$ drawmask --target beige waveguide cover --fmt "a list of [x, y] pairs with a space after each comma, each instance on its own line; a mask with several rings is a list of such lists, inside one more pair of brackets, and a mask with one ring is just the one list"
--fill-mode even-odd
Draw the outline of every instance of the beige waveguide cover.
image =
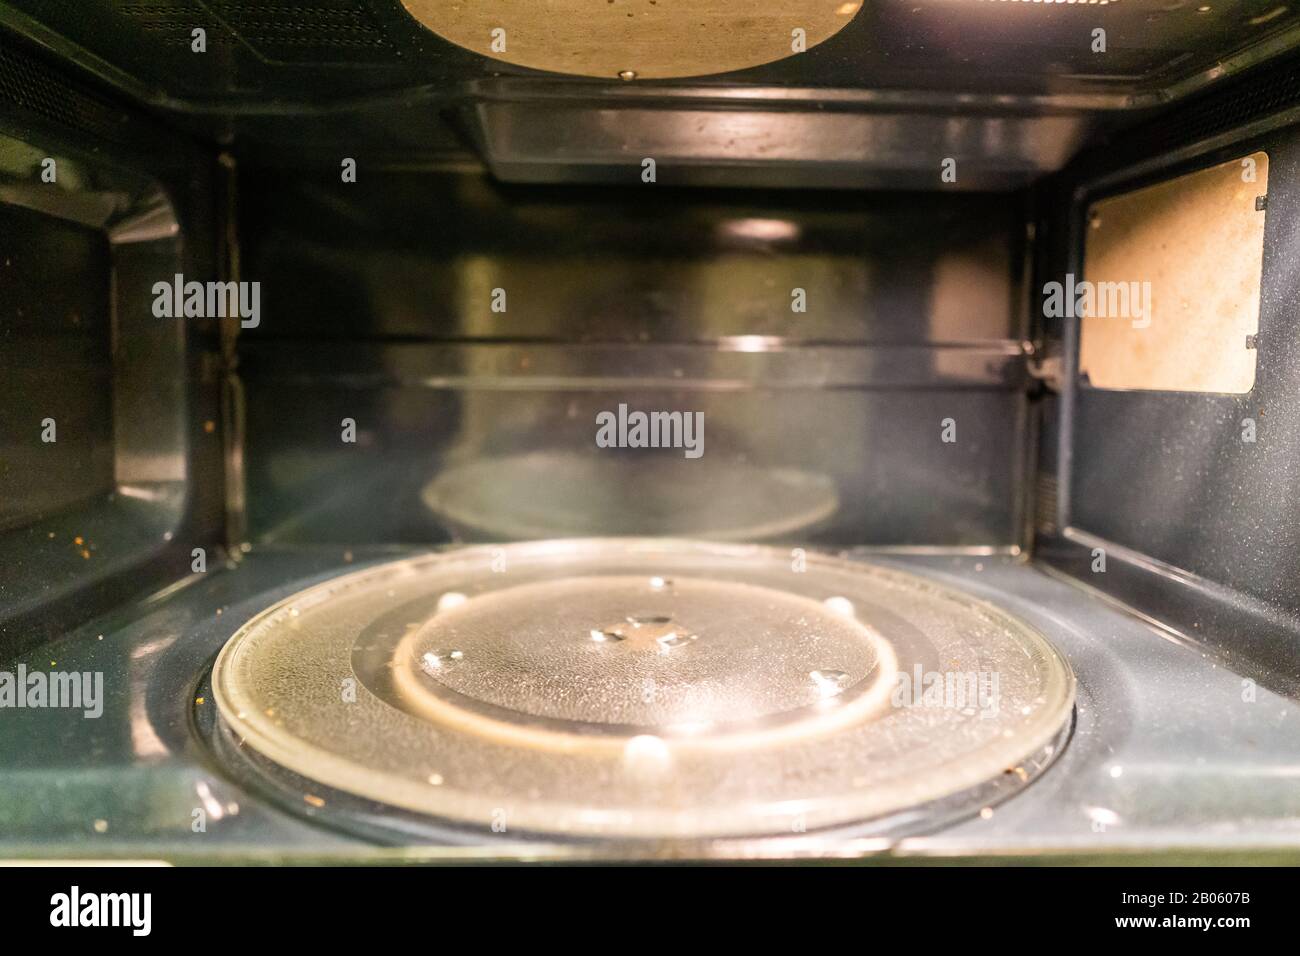
[[1097, 202], [1089, 209], [1083, 277], [1097, 292], [1081, 316], [1080, 369], [1094, 387], [1241, 394], [1253, 389], [1257, 353], [1253, 337], [1258, 333], [1268, 167], [1267, 153], [1259, 152]]
[[783, 59], [827, 40], [846, 26], [861, 9], [861, 0], [555, 0], [401, 0], [410, 13], [433, 32], [457, 45], [494, 59], [534, 69], [591, 77], [652, 79], [709, 75], [735, 71]]

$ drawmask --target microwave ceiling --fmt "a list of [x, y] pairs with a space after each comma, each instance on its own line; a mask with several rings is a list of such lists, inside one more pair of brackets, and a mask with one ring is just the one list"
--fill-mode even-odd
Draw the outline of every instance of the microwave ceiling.
[[[1266, 0], [755, 0], [742, 4], [717, 0], [293, 0], [1, 0], [0, 21], [162, 103], [197, 110], [217, 105], [266, 110], [430, 85], [449, 95], [473, 93], [475, 82], [510, 76], [568, 78], [589, 91], [630, 71], [639, 83], [669, 78], [715, 89], [776, 87], [856, 92], [936, 92], [977, 95], [1116, 98], [1118, 102], [1171, 95], [1290, 45], [1300, 24], [1300, 7]], [[206, 52], [192, 50], [195, 29], [206, 33]]]
[[678, 181], [727, 182], [709, 170], [745, 170], [750, 184], [782, 184], [754, 168], [802, 168], [795, 185], [878, 185], [913, 167], [923, 188], [941, 158], [952, 157], [972, 172], [965, 186], [1001, 189], [1058, 167], [1091, 138], [1300, 45], [1300, 7], [1255, 0], [748, 0], [236, 0], [0, 0], [0, 53], [16, 42], [72, 62], [197, 134], [260, 162], [299, 163], [348, 147], [375, 162], [405, 163], [457, 156], [483, 160], [498, 176], [538, 181], [614, 179], [650, 145], [697, 174]]

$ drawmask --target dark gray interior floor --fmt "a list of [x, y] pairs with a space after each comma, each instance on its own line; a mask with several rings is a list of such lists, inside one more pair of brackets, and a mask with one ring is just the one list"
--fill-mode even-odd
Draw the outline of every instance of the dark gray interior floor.
[[[1148, 623], [1021, 559], [1002, 555], [871, 555], [873, 559], [929, 575], [1001, 606], [1041, 630], [1067, 657], [1079, 681], [1075, 732], [1054, 765], [1019, 794], [941, 831], [896, 841], [807, 835], [792, 842], [719, 850], [724, 853], [862, 856], [1036, 856], [1089, 858], [1114, 849], [1197, 859], [1265, 849], [1283, 860], [1300, 854], [1300, 707], [1231, 671], [1206, 651], [1177, 643]], [[202, 682], [221, 644], [251, 615], [308, 583], [405, 551], [343, 553], [332, 550], [254, 550], [237, 565], [212, 568], [24, 657], [0, 662], [0, 668], [103, 672], [104, 713], [94, 720], [70, 710], [9, 710], [0, 740], [0, 858], [106, 856], [179, 861], [210, 859], [501, 857], [516, 852], [515, 838], [484, 833], [481, 848], [381, 847], [341, 832], [326, 810], [306, 804], [290, 813], [231, 779], [198, 731], [213, 709]], [[526, 853], [541, 857], [571, 852], [534, 844]], [[587, 846], [578, 855], [607, 853], [611, 849]]]

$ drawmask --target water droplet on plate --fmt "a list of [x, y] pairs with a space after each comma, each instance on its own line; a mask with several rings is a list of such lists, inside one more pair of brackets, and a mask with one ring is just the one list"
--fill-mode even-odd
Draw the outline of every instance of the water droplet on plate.
[[440, 650], [427, 652], [421, 656], [419, 666], [426, 674], [433, 674], [454, 663], [463, 659], [464, 655], [461, 650]]
[[1122, 818], [1114, 811], [1108, 808], [1100, 807], [1085, 807], [1085, 811], [1094, 824], [1101, 827], [1116, 826], [1122, 822]]
[[660, 737], [652, 735], [638, 735], [628, 740], [623, 749], [623, 761], [625, 769], [638, 778], [647, 779], [662, 775], [671, 767], [672, 757], [669, 747]]
[[848, 687], [850, 682], [850, 675], [844, 671], [828, 669], [820, 669], [809, 672], [809, 676], [821, 697], [828, 698], [836, 696]]
[[855, 609], [853, 603], [846, 598], [839, 596], [835, 596], [824, 599], [823, 603], [828, 610], [838, 615], [851, 618], [855, 616]]
[[626, 643], [626, 648], [634, 650], [657, 650], [660, 654], [695, 641], [698, 636], [674, 624], [673, 617], [664, 615], [638, 615], [626, 617], [623, 622], [601, 629], [593, 629], [588, 632], [592, 641], [599, 643]]
[[468, 600], [465, 594], [458, 592], [447, 592], [440, 597], [437, 604], [437, 612], [444, 612], [463, 604]]
[[657, 641], [661, 648], [667, 650], [683, 646], [696, 640], [698, 636], [678, 631], [673, 631], [658, 638]]

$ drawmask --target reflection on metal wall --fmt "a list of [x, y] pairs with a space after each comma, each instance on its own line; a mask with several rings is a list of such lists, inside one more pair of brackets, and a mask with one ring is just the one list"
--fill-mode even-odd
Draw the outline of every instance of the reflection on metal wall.
[[0, 530], [22, 525], [76, 502], [110, 491], [114, 481], [110, 347], [109, 249], [106, 237], [88, 228], [20, 207], [0, 205], [0, 368], [4, 368], [4, 414], [0, 418]]

